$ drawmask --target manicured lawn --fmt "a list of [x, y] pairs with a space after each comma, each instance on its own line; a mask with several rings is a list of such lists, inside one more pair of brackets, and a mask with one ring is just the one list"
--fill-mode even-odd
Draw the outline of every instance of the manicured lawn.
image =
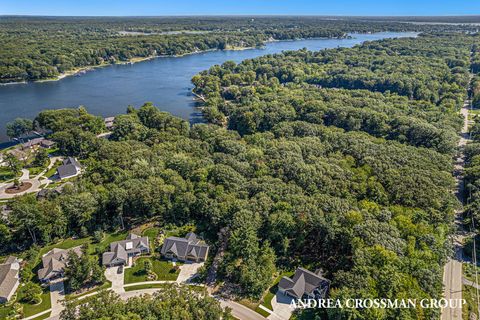
[[44, 247], [41, 249], [39, 254], [40, 256], [44, 254], [54, 248], [67, 249], [82, 245], [91, 241], [91, 237], [87, 237], [85, 238], [75, 238], [77, 239], [69, 238], [64, 240], [56, 244], [54, 244]]
[[32, 168], [28, 168], [30, 175], [31, 176], [35, 176], [37, 175], [45, 169], [45, 167], [30, 167]]
[[157, 275], [157, 281], [174, 281], [178, 278], [179, 270], [175, 270], [171, 262], [163, 260], [156, 258], [144, 257], [136, 260], [135, 265], [130, 268], [125, 269], [124, 278], [124, 283], [126, 284], [139, 282], [150, 281], [147, 279], [147, 275], [144, 269], [144, 262], [149, 259], [152, 263], [152, 268], [153, 272]]
[[106, 282], [99, 286], [92, 288], [92, 289], [79, 294], [68, 294], [65, 296], [65, 300], [67, 301], [79, 298], [80, 297], [102, 290], [110, 288], [112, 284], [111, 282], [107, 280]]
[[55, 175], [57, 169], [62, 163], [61, 161], [57, 160], [54, 164], [44, 175], [45, 177], [50, 178], [51, 176]]
[[255, 312], [259, 313], [261, 315], [266, 318], [271, 314], [266, 311], [262, 309], [258, 306], [255, 310]]
[[[153, 259], [153, 270], [157, 275], [157, 280], [164, 280], [175, 281], [177, 278], [180, 271], [179, 270], [175, 270], [171, 262], [163, 260], [157, 259]], [[180, 266], [181, 264], [177, 262], [177, 266]]]
[[[41, 296], [42, 300], [40, 304], [33, 305], [33, 304], [22, 303], [23, 307], [24, 316], [27, 317], [31, 316], [51, 308], [50, 292], [48, 288], [46, 288]], [[22, 289], [19, 290], [17, 301], [21, 300], [22, 293]]]
[[10, 312], [13, 312], [13, 306], [0, 305], [0, 319], [5, 319], [9, 314], [10, 316]]
[[275, 296], [278, 290], [278, 284], [283, 276], [290, 277], [294, 276], [294, 272], [284, 272], [279, 275], [276, 278], [273, 284], [268, 290], [264, 296], [262, 300], [262, 304], [267, 308], [271, 310], [273, 310], [271, 303], [272, 300]]
[[129, 291], [141, 290], [146, 289], [161, 288], [165, 288], [171, 286], [171, 284], [144, 284], [142, 285], [138, 285], [126, 287], [124, 287], [124, 290], [128, 292]]
[[147, 236], [149, 238], [150, 248], [151, 252], [155, 252], [155, 240], [157, 237], [161, 229], [157, 227], [154, 227], [144, 230], [142, 233], [143, 236]]
[[121, 231], [119, 232], [113, 233], [105, 235], [101, 242], [97, 243], [92, 243], [89, 248], [89, 252], [90, 254], [94, 254], [96, 252], [105, 252], [109, 247], [111, 242], [122, 240], [126, 240], [125, 239], [128, 234], [129, 233], [126, 231]]
[[34, 318], [31, 320], [43, 320], [49, 318], [51, 314], [51, 312], [48, 312], [40, 316]]

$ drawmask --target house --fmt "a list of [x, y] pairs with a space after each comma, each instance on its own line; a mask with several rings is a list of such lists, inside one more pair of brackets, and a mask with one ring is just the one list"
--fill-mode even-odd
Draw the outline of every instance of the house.
[[43, 139], [40, 144], [40, 146], [47, 149], [53, 147], [55, 144], [55, 142], [51, 140], [45, 139]]
[[53, 279], [58, 278], [63, 276], [65, 268], [69, 253], [73, 252], [80, 256], [82, 255], [82, 250], [80, 246], [70, 249], [66, 250], [57, 248], [51, 250], [42, 256], [42, 260], [43, 268], [38, 271], [38, 275], [39, 279], [43, 282], [48, 282]]
[[105, 128], [106, 126], [107, 130], [111, 130], [113, 128], [114, 124], [115, 117], [106, 117], [105, 119], [104, 117]]
[[63, 160], [63, 164], [57, 168], [57, 172], [60, 179], [64, 179], [76, 176], [80, 173], [82, 168], [80, 164], [76, 159], [72, 157], [69, 157]]
[[66, 182], [54, 188], [45, 188], [39, 191], [36, 196], [37, 200], [46, 199], [50, 197], [54, 197], [59, 195], [62, 194], [63, 190], [65, 187], [66, 186], [73, 186], [73, 183], [71, 182]]
[[21, 260], [13, 256], [9, 256], [4, 263], [0, 264], [0, 303], [5, 303], [9, 301], [12, 297], [16, 291], [19, 285], [20, 281], [19, 282], [20, 276], [19, 277], [20, 269], [20, 264]]
[[103, 253], [102, 260], [102, 264], [109, 267], [120, 265], [127, 265], [129, 262], [129, 258], [150, 252], [149, 241], [148, 237], [141, 237], [135, 234], [130, 233], [125, 240], [113, 242], [110, 245], [110, 251]]
[[278, 289], [280, 293], [286, 294], [292, 297], [300, 299], [305, 295], [312, 298], [315, 298], [319, 296], [324, 297], [329, 287], [329, 281], [321, 276], [319, 270], [315, 273], [303, 268], [299, 267], [296, 271], [292, 279], [288, 277], [282, 277], [278, 285]]
[[198, 262], [206, 260], [208, 255], [209, 247], [204, 241], [200, 239], [192, 232], [189, 232], [185, 238], [174, 237], [170, 237], [166, 238], [163, 245], [161, 250], [161, 254], [167, 258], [175, 258], [181, 261], [187, 261]]
[[28, 141], [22, 144], [22, 147], [23, 149], [32, 148], [36, 146], [39, 146], [45, 138], [41, 137], [37, 138], [35, 138]]

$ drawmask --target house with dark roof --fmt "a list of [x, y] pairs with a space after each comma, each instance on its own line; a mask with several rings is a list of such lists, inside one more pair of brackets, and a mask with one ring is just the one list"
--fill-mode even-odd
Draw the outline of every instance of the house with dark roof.
[[149, 241], [148, 237], [141, 237], [135, 234], [130, 233], [125, 240], [113, 242], [110, 245], [110, 251], [103, 253], [102, 260], [102, 264], [109, 267], [120, 265], [127, 265], [129, 262], [129, 258], [150, 252]]
[[57, 168], [57, 172], [60, 179], [64, 179], [76, 176], [81, 172], [82, 167], [78, 161], [73, 157], [69, 157], [63, 160], [63, 164]]
[[325, 279], [320, 274], [320, 270], [314, 273], [306, 269], [299, 267], [294, 274], [293, 278], [286, 277], [282, 277], [278, 285], [278, 289], [280, 293], [286, 294], [292, 297], [300, 299], [305, 295], [312, 298], [325, 297], [329, 287], [329, 280]]
[[82, 250], [80, 246], [66, 250], [64, 249], [54, 248], [42, 256], [42, 260], [43, 268], [38, 270], [38, 276], [41, 282], [48, 282], [59, 277], [63, 277], [65, 268], [69, 253], [73, 252], [79, 256], [83, 255], [82, 254]]
[[9, 256], [4, 263], [0, 264], [0, 303], [5, 303], [9, 301], [12, 297], [16, 291], [19, 285], [20, 275], [19, 277], [20, 269], [20, 264], [21, 260], [13, 256]]
[[161, 254], [167, 258], [172, 259], [177, 259], [181, 261], [187, 261], [198, 262], [205, 261], [208, 256], [209, 247], [204, 241], [200, 239], [192, 232], [189, 232], [185, 238], [175, 237], [170, 237], [166, 238], [164, 242], [161, 250]]

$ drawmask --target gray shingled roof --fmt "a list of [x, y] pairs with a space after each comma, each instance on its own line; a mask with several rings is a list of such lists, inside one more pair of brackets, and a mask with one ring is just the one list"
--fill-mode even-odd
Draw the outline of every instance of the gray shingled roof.
[[209, 250], [209, 246], [206, 244], [193, 233], [188, 233], [185, 238], [175, 237], [170, 237], [166, 238], [162, 247], [161, 252], [164, 255], [168, 253], [172, 253], [178, 257], [185, 258], [189, 256], [196, 258], [200, 258], [205, 260]]
[[[128, 257], [128, 253], [140, 253], [143, 247], [149, 249], [149, 241], [148, 237], [141, 237], [135, 234], [130, 233], [125, 240], [113, 242], [110, 245], [110, 251], [103, 253], [102, 258], [102, 264], [107, 265], [111, 263], [116, 259], [119, 259], [119, 261], [127, 261]], [[131, 243], [131, 248], [127, 248], [127, 243]]]
[[6, 298], [10, 296], [15, 288], [19, 279], [19, 273], [20, 269], [19, 260], [15, 257], [9, 256], [3, 264], [0, 264], [0, 297]]
[[69, 157], [63, 160], [63, 164], [57, 168], [57, 171], [60, 178], [63, 178], [72, 176], [76, 175], [81, 168], [80, 164], [76, 159], [72, 157]]
[[52, 273], [56, 273], [63, 272], [64, 267], [65, 267], [69, 252], [72, 251], [76, 253], [79, 257], [82, 253], [82, 250], [80, 246], [70, 249], [66, 250], [57, 248], [55, 248], [46, 253], [42, 258], [43, 268], [38, 270], [39, 279], [43, 279], [48, 278]]
[[312, 294], [315, 289], [323, 286], [328, 285], [329, 281], [321, 276], [303, 268], [297, 268], [293, 279], [286, 277], [282, 278], [279, 283], [279, 288], [284, 290], [295, 297], [300, 298], [305, 294]]

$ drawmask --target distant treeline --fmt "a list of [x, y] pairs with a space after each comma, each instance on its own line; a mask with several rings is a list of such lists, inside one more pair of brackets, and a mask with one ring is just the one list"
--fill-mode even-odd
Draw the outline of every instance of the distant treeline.
[[[0, 24], [0, 83], [30, 81], [53, 78], [65, 72], [84, 67], [126, 61], [136, 57], [146, 57], [160, 55], [178, 55], [204, 50], [259, 46], [268, 40], [274, 39], [279, 40], [322, 37], [335, 38], [345, 37], [347, 32], [406, 31], [464, 30], [458, 26], [424, 26], [393, 22], [367, 22], [360, 20], [335, 20], [318, 17], [203, 17], [181, 18], [168, 17], [148, 18], [69, 18], [47, 17], [2, 17]], [[121, 31], [136, 32], [127, 35]]]

